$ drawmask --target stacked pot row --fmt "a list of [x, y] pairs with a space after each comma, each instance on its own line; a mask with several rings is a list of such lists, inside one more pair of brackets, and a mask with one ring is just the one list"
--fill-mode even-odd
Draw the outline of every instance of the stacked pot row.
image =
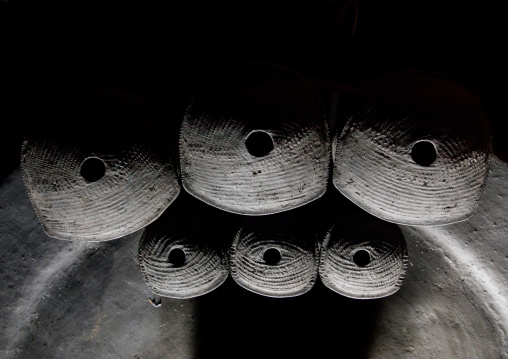
[[338, 211], [339, 215], [321, 236], [304, 212], [287, 212], [270, 216], [245, 217], [232, 237], [226, 236], [219, 225], [202, 216], [199, 212], [172, 207], [169, 212], [145, 229], [139, 244], [139, 267], [148, 287], [159, 296], [184, 299], [204, 295], [218, 288], [230, 275], [237, 284], [250, 291], [267, 297], [292, 297], [301, 295], [311, 290], [319, 276], [326, 287], [342, 295], [357, 299], [369, 299], [385, 297], [397, 292], [403, 283], [407, 267], [408, 254], [404, 236], [397, 225], [383, 221], [360, 210], [345, 213]]
[[[102, 241], [121, 237], [145, 227], [159, 217], [179, 195], [181, 187], [198, 199], [221, 210], [249, 216], [269, 215], [287, 211], [315, 201], [324, 194], [331, 179], [336, 189], [355, 204], [375, 216], [389, 222], [412, 225], [441, 225], [467, 219], [474, 213], [486, 181], [492, 149], [489, 121], [477, 99], [463, 86], [441, 75], [417, 71], [403, 71], [384, 76], [372, 81], [359, 90], [348, 103], [334, 103], [328, 111], [322, 97], [306, 79], [291, 70], [270, 64], [243, 64], [226, 69], [207, 82], [196, 92], [173, 133], [167, 133], [162, 121], [148, 122], [150, 114], [142, 100], [104, 93], [70, 98], [55, 115], [82, 125], [78, 133], [59, 122], [58, 126], [30, 132], [22, 145], [21, 164], [24, 181], [38, 217], [49, 236], [71, 240]], [[339, 105], [348, 109], [339, 112], [330, 110]], [[171, 140], [179, 147], [171, 154]]]

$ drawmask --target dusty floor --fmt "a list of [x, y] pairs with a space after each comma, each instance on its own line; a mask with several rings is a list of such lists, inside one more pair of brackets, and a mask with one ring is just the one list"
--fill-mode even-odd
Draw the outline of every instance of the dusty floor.
[[443, 227], [427, 228], [402, 227], [408, 245], [410, 264], [403, 288], [393, 296], [376, 300], [353, 300], [335, 294], [318, 282], [310, 292], [299, 297], [287, 299], [266, 298], [246, 291], [229, 279], [219, 289], [202, 297], [186, 300], [162, 299], [160, 308], [152, 306], [147, 298], [155, 299], [146, 286], [137, 268], [137, 247], [141, 232], [106, 243], [74, 243], [50, 238], [45, 235], [29, 202], [19, 171], [15, 171], [0, 187], [0, 236], [1, 322], [0, 358], [90, 358], [107, 357], [130, 358], [280, 357], [363, 358], [508, 358], [508, 248], [507, 195], [508, 164], [495, 158], [486, 191], [477, 214], [468, 221]]

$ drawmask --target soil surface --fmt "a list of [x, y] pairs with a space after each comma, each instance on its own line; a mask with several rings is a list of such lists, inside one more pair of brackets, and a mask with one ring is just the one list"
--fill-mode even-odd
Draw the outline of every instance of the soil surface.
[[401, 227], [406, 238], [410, 262], [403, 287], [392, 296], [374, 300], [356, 300], [343, 297], [326, 288], [320, 281], [307, 293], [299, 297], [283, 299], [259, 296], [240, 287], [229, 278], [221, 287], [201, 297], [184, 300], [155, 297], [147, 287], [138, 269], [137, 252], [141, 231], [126, 237], [104, 243], [78, 243], [47, 237], [37, 219], [29, 201], [19, 170], [12, 173], [0, 187], [0, 278], [2, 289], [0, 293], [0, 358], [197, 358], [218, 357], [273, 358], [277, 357], [366, 358], [507, 358], [508, 310], [508, 222], [506, 216], [508, 212], [508, 164], [494, 157], [491, 174], [477, 214], [468, 221], [441, 227]]

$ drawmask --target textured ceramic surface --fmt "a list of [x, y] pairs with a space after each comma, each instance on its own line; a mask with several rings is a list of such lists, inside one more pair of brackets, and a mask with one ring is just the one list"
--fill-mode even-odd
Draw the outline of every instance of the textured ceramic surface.
[[376, 79], [360, 91], [356, 99], [356, 107], [344, 128], [338, 134], [334, 159], [333, 184], [347, 197], [356, 204], [377, 217], [396, 223], [412, 225], [441, 225], [464, 220], [470, 217], [476, 209], [487, 178], [492, 147], [489, 121], [478, 100], [463, 86], [449, 79], [436, 74], [416, 71], [401, 71]]
[[231, 277], [242, 287], [258, 294], [273, 297], [291, 297], [303, 294], [312, 288], [317, 278], [317, 259], [318, 253], [316, 237], [310, 226], [303, 221], [299, 222], [296, 218], [292, 219], [279, 214], [269, 217], [252, 218], [245, 221], [234, 240], [231, 249], [230, 259]]
[[177, 214], [173, 212], [170, 216], [165, 215], [145, 229], [139, 244], [139, 267], [147, 285], [154, 293], [166, 297], [185, 299], [199, 296], [209, 293], [221, 285], [229, 275], [227, 256], [221, 245], [220, 239], [212, 224], [205, 219], [191, 212], [184, 212]]
[[301, 206], [322, 196], [325, 192], [329, 173], [330, 151], [329, 137], [322, 103], [316, 93], [299, 75], [278, 66], [249, 64], [230, 68], [202, 87], [189, 105], [181, 127], [180, 140], [180, 152], [183, 187], [192, 195], [211, 205], [230, 212], [253, 215], [264, 215], [280, 212]]
[[[122, 130], [121, 125], [131, 129], [132, 123], [128, 123], [123, 115], [117, 112], [118, 100], [101, 95], [76, 99], [77, 105], [72, 109], [82, 112], [75, 114], [77, 123], [83, 123], [83, 129], [79, 131], [56, 123], [38, 132], [32, 131], [27, 134], [21, 150], [21, 167], [25, 185], [40, 222], [49, 236], [61, 239], [93, 241], [109, 240], [127, 235], [144, 227], [159, 217], [178, 195], [180, 190], [175, 168], [170, 158], [161, 149], [149, 144], [138, 134]], [[142, 113], [139, 118], [133, 115], [132, 121], [144, 121]], [[106, 123], [105, 117], [114, 118], [116, 122]], [[60, 116], [70, 115], [61, 110]], [[128, 106], [124, 111], [132, 111]]]
[[402, 233], [397, 225], [380, 220], [364, 212], [354, 211], [345, 215], [341, 215], [325, 237], [321, 250], [319, 269], [320, 278], [327, 287], [340, 294], [354, 299], [372, 299], [386, 297], [398, 291], [402, 285], [407, 270], [408, 254], [406, 243]]

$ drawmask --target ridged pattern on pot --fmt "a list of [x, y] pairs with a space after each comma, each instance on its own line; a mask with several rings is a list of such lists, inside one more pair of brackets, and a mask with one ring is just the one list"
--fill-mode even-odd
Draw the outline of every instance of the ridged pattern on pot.
[[[253, 215], [262, 215], [280, 212], [300, 206], [319, 198], [325, 192], [329, 172], [330, 152], [329, 137], [323, 107], [317, 95], [304, 80], [290, 71], [270, 66], [241, 66], [231, 70], [220, 79], [203, 87], [193, 100], [188, 108], [181, 127], [180, 140], [180, 151], [183, 187], [192, 195], [211, 205], [230, 212]], [[247, 149], [246, 140], [253, 131], [262, 131], [273, 139], [273, 150], [263, 157], [255, 157]]]
[[[115, 143], [103, 144], [94, 151], [86, 146], [80, 146], [69, 142], [42, 136], [26, 138], [22, 146], [21, 165], [24, 182], [37, 215], [47, 234], [52, 237], [69, 240], [102, 241], [121, 237], [141, 229], [159, 217], [178, 195], [180, 190], [174, 167], [171, 161], [147, 146], [130, 143]], [[89, 182], [80, 173], [81, 165], [87, 158], [100, 158], [105, 164], [105, 176], [94, 182]]]
[[[229, 276], [227, 255], [216, 245], [216, 240], [211, 233], [196, 234], [195, 230], [187, 225], [184, 221], [175, 221], [175, 225], [164, 228], [158, 227], [153, 229], [149, 226], [145, 231], [140, 241], [139, 248], [139, 267], [143, 277], [149, 288], [156, 294], [167, 297], [185, 299], [199, 296], [209, 293], [221, 285]], [[183, 251], [185, 258], [184, 264], [170, 262], [170, 252], [175, 249]]]
[[[315, 234], [308, 229], [295, 223], [282, 225], [259, 218], [251, 220], [244, 224], [237, 234], [233, 242], [230, 253], [230, 269], [232, 278], [242, 287], [255, 293], [271, 297], [291, 297], [300, 295], [305, 293], [313, 287], [318, 275], [317, 267], [318, 249]], [[268, 264], [264, 258], [265, 251], [274, 248], [280, 253], [280, 261], [275, 264]]]
[[[467, 219], [475, 212], [487, 178], [492, 147], [489, 121], [476, 98], [460, 85], [437, 75], [417, 72], [401, 72], [382, 78], [361, 92], [357, 100], [359, 108], [348, 120], [337, 141], [334, 162], [333, 183], [340, 192], [356, 204], [373, 215], [395, 223], [414, 225], [442, 225]], [[437, 158], [428, 167], [417, 164], [411, 154], [413, 145], [421, 140], [428, 141], [434, 145]]]
[[[408, 257], [406, 243], [400, 230], [374, 230], [367, 228], [350, 231], [345, 231], [336, 225], [330, 230], [326, 236], [321, 249], [319, 265], [319, 271], [320, 277], [326, 287], [344, 296], [357, 299], [374, 299], [388, 296], [399, 290], [403, 282], [406, 273]], [[370, 255], [370, 261], [365, 265], [355, 263], [354, 256], [359, 251], [365, 251]]]

